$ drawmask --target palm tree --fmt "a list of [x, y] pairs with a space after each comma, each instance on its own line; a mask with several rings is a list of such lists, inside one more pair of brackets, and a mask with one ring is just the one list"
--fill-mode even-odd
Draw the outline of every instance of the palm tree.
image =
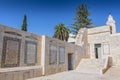
[[69, 35], [70, 30], [63, 24], [61, 23], [62, 24], [58, 24], [55, 28], [55, 32], [53, 37], [64, 41], [68, 41]]

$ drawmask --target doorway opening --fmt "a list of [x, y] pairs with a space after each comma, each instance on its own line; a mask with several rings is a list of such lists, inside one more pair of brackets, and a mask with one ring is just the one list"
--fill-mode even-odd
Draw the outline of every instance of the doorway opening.
[[68, 54], [68, 70], [73, 70], [73, 55], [72, 54]]
[[102, 54], [101, 53], [101, 44], [95, 44], [95, 57], [96, 59], [101, 58]]

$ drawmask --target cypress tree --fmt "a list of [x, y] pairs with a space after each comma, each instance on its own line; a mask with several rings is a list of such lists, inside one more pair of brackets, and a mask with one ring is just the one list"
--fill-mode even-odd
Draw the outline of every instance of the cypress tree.
[[24, 15], [23, 24], [22, 25], [22, 29], [23, 31], [27, 31], [27, 19], [26, 15]]

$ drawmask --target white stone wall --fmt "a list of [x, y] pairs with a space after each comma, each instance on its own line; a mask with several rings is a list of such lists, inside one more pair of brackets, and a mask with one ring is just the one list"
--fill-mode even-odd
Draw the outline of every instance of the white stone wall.
[[108, 32], [110, 32], [110, 26], [104, 25], [106, 26], [102, 26], [91, 28], [88, 29], [88, 35], [98, 34]]
[[113, 65], [120, 65], [120, 52], [119, 54], [120, 50], [120, 33], [116, 33], [115, 35], [115, 31], [112, 35], [110, 32], [110, 27], [108, 26], [102, 26], [104, 27], [100, 27], [89, 29], [88, 30], [88, 36], [89, 50], [91, 58], [95, 58], [95, 46], [93, 45], [97, 44], [101, 44], [101, 51], [102, 57], [103, 59], [106, 55], [110, 55], [111, 56], [113, 61]]
[[78, 33], [76, 37], [75, 44], [81, 47], [81, 52], [87, 54], [85, 55], [89, 55], [88, 48], [89, 48], [88, 39], [88, 32], [86, 28], [81, 28]]
[[103, 27], [99, 27], [88, 29], [88, 38], [89, 50], [88, 48], [91, 58], [95, 58], [95, 46], [93, 45], [97, 44], [101, 44], [101, 49], [102, 47], [101, 51], [102, 55], [104, 54], [103, 51], [104, 53], [103, 49], [103, 45], [106, 44], [110, 44], [109, 39], [110, 41], [110, 27], [108, 26], [101, 26]]
[[68, 42], [71, 43], [75, 43], [75, 35], [71, 34], [69, 34]]
[[110, 52], [113, 59], [113, 65], [120, 65], [120, 33], [116, 33], [118, 34], [111, 35], [110, 42]]

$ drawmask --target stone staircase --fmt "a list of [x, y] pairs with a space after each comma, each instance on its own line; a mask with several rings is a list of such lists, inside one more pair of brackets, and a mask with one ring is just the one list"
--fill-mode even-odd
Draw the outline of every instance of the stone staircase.
[[118, 66], [112, 66], [104, 75], [109, 77], [113, 77], [114, 79], [117, 78], [119, 79], [117, 80], [120, 80], [120, 65]]
[[78, 66], [77, 65], [76, 71], [82, 73], [89, 73], [98, 74], [102, 74], [107, 70], [108, 62], [108, 58], [103, 58], [105, 59], [82, 59]]

